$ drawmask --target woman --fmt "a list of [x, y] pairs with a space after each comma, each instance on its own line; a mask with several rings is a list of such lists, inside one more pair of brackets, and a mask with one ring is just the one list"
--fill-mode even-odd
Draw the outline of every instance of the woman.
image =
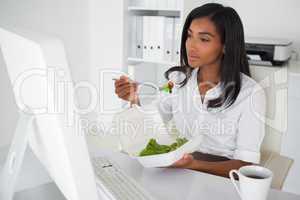
[[[180, 133], [189, 138], [196, 137], [198, 133], [204, 135], [198, 153], [184, 155], [182, 159], [173, 164], [172, 167], [192, 169], [226, 177], [231, 169], [236, 169], [254, 163], [260, 163], [260, 148], [264, 135], [264, 125], [263, 118], [265, 110], [265, 99], [264, 92], [254, 80], [250, 78], [249, 67], [245, 50], [243, 26], [240, 18], [236, 11], [232, 8], [213, 3], [209, 3], [195, 9], [189, 14], [183, 27], [181, 46], [181, 66], [171, 68], [166, 73], [166, 77], [172, 71], [180, 71], [186, 74], [186, 78], [179, 87], [174, 87], [172, 93], [160, 98], [158, 106], [162, 118], [166, 121], [174, 119], [176, 127]], [[139, 98], [136, 93], [136, 84], [124, 76], [115, 82], [116, 94], [122, 99], [138, 104]]]

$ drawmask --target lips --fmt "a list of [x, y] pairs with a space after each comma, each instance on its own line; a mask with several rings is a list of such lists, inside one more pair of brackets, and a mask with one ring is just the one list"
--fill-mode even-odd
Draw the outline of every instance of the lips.
[[189, 60], [193, 60], [191, 61], [195, 60], [198, 60], [200, 58], [197, 56], [190, 55], [188, 56]]

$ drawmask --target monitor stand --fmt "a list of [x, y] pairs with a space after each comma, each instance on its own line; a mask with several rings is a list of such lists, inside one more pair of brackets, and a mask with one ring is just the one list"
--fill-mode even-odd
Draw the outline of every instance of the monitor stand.
[[34, 115], [31, 115], [20, 112], [20, 114], [14, 136], [4, 165], [0, 173], [0, 199], [7, 200], [13, 200], [13, 198], [16, 186], [17, 179], [21, 169], [23, 162], [25, 153], [29, 144], [29, 138], [33, 131], [33, 127]]

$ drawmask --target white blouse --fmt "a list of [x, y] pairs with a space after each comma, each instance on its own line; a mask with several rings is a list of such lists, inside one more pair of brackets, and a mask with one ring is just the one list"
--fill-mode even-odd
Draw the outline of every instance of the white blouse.
[[240, 92], [235, 102], [229, 107], [225, 109], [221, 108], [207, 108], [208, 101], [217, 97], [221, 94], [221, 88], [219, 84], [207, 91], [202, 102], [199, 92], [197, 80], [197, 75], [198, 69], [194, 69], [190, 78], [186, 85], [181, 88], [174, 88], [171, 94], [166, 93], [160, 96], [157, 106], [160, 114], [166, 123], [173, 118], [176, 126], [182, 137], [190, 139], [200, 134], [203, 134], [203, 140], [199, 147], [200, 152], [227, 157], [231, 159], [235, 159], [253, 163], [260, 163], [260, 147], [265, 134], [265, 126], [264, 122], [265, 112], [265, 94], [262, 88], [251, 78], [246, 75], [241, 73], [241, 77], [242, 83]]

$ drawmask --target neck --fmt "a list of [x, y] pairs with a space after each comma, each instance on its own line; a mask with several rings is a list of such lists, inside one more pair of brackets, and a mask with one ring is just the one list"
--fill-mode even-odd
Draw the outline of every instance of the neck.
[[220, 61], [218, 61], [214, 63], [213, 64], [200, 67], [199, 71], [198, 72], [198, 82], [201, 83], [215, 83], [215, 84], [219, 83], [220, 79]]

